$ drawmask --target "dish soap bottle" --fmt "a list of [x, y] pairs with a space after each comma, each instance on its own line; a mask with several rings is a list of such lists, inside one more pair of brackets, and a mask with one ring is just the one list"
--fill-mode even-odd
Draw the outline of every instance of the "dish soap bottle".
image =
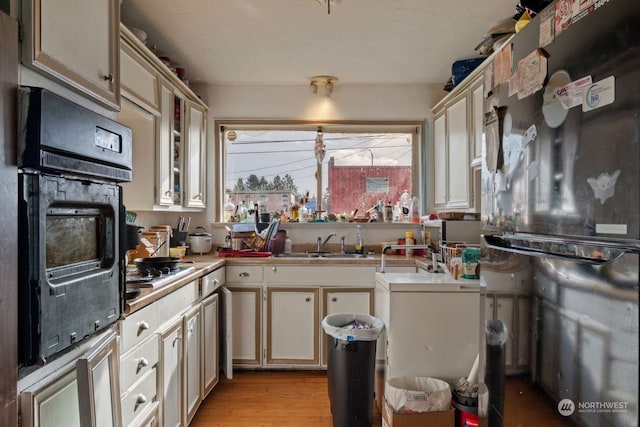
[[363, 243], [361, 233], [361, 226], [357, 224], [357, 229], [355, 241], [355, 253], [359, 254], [363, 254]]

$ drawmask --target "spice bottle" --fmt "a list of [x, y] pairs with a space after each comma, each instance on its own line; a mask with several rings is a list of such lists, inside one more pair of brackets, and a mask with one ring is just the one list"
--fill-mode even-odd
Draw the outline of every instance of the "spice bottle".
[[407, 247], [405, 251], [405, 255], [408, 256], [413, 256], [414, 252], [414, 249], [409, 247], [415, 244], [414, 237], [414, 233], [412, 232], [406, 232], [405, 235], [405, 244]]

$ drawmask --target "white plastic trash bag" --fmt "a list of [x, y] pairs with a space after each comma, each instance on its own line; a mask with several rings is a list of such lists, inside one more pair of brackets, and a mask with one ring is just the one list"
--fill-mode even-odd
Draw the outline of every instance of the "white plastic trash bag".
[[429, 377], [397, 377], [388, 379], [385, 385], [385, 398], [394, 411], [398, 413], [409, 413], [439, 411], [445, 411], [449, 409], [452, 395], [449, 384], [442, 380]]
[[[348, 341], [375, 341], [385, 326], [382, 320], [372, 316], [363, 314], [339, 314], [327, 315], [322, 321], [323, 330], [329, 335], [337, 339]], [[360, 329], [352, 326], [354, 322], [367, 326], [366, 328]]]

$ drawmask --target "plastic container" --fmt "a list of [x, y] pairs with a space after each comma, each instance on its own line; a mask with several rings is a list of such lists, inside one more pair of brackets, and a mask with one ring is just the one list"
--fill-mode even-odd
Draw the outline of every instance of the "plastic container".
[[[334, 314], [325, 317], [322, 322], [322, 326], [327, 335], [327, 364], [328, 390], [333, 422], [333, 427], [370, 427], [372, 423], [372, 409], [374, 394], [374, 384], [376, 341], [384, 326], [382, 320], [366, 314]], [[372, 326], [368, 329], [350, 329], [347, 325], [354, 321]]]
[[357, 229], [355, 241], [355, 253], [359, 254], [363, 254], [364, 253], [362, 236], [361, 233], [361, 226], [357, 224]]
[[479, 425], [478, 410], [477, 406], [470, 406], [464, 405], [458, 402], [454, 398], [451, 401], [452, 406], [455, 408], [455, 427], [478, 427]]

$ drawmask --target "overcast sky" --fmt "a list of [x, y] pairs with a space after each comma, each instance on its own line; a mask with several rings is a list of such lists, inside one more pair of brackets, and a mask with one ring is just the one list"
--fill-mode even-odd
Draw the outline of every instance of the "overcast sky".
[[[232, 189], [239, 177], [246, 179], [251, 173], [270, 181], [277, 175], [283, 176], [287, 173], [292, 176], [301, 193], [309, 191], [311, 197], [315, 196], [316, 190], [315, 172], [317, 163], [314, 148], [317, 133], [308, 131], [236, 131], [236, 140], [226, 145], [227, 149], [226, 188]], [[334, 157], [336, 165], [371, 165], [373, 160], [373, 165], [411, 165], [411, 134], [337, 134], [324, 132], [323, 137], [326, 151], [323, 163], [323, 187], [326, 188], [327, 166], [330, 158]]]

